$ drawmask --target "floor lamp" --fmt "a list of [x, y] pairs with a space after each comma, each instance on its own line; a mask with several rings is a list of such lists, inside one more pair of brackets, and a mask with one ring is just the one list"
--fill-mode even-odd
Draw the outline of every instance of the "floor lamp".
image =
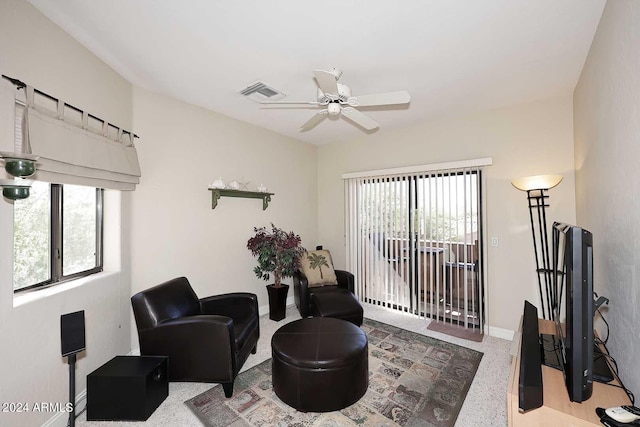
[[551, 255], [549, 251], [549, 241], [545, 209], [549, 206], [548, 201], [549, 196], [546, 192], [560, 183], [563, 175], [537, 175], [512, 180], [512, 185], [519, 190], [526, 191], [527, 195], [536, 265], [536, 270], [538, 278], [539, 295], [542, 306], [543, 319], [553, 319], [552, 308], [556, 305], [555, 294], [552, 289], [553, 283], [553, 270], [551, 266]]

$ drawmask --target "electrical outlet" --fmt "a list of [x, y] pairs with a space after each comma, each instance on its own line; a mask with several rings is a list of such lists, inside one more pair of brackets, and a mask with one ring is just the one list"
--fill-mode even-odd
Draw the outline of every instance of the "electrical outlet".
[[492, 247], [499, 247], [499, 238], [497, 237], [491, 237], [491, 239], [490, 243]]

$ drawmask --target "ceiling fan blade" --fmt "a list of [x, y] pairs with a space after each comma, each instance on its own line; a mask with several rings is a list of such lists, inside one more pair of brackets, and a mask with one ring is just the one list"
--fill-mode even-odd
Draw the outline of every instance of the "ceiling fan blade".
[[382, 93], [350, 97], [347, 101], [348, 105], [353, 107], [364, 106], [377, 106], [386, 105], [405, 104], [410, 102], [410, 94], [406, 91], [397, 91], [395, 92]]
[[314, 75], [318, 83], [320, 89], [325, 95], [330, 96], [337, 98], [338, 96], [338, 89], [336, 76], [327, 71], [321, 70], [314, 70]]
[[372, 130], [378, 128], [379, 124], [368, 116], [352, 107], [344, 107], [341, 112], [344, 117], [348, 119], [354, 123], [367, 130]]
[[313, 116], [305, 123], [301, 126], [300, 131], [302, 132], [310, 130], [313, 128], [326, 118], [327, 116], [328, 111], [326, 109], [320, 111]]

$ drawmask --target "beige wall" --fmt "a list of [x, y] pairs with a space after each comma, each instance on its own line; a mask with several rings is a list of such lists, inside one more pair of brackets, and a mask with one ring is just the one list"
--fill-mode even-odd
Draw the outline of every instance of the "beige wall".
[[[304, 244], [311, 247], [316, 244], [317, 210], [316, 167], [317, 151], [315, 147], [215, 113], [136, 88], [134, 92], [134, 123], [136, 131], [144, 136], [144, 142], [138, 144], [138, 152], [143, 172], [141, 183], [133, 195], [131, 232], [133, 256], [132, 293], [179, 276], [187, 276], [198, 295], [204, 296], [226, 292], [245, 291], [257, 293], [261, 307], [268, 304], [265, 286], [269, 283], [257, 278], [252, 271], [257, 263], [246, 248], [247, 240], [252, 236], [254, 227], [274, 225], [300, 234]], [[221, 197], [215, 210], [211, 208], [211, 194], [207, 187], [220, 176], [227, 183], [233, 180], [250, 181], [249, 188], [253, 190], [262, 182], [274, 194], [267, 210], [262, 211], [262, 200]], [[137, 347], [137, 332], [132, 334], [132, 346]], [[247, 109], [257, 107], [248, 101]], [[284, 282], [291, 284], [290, 278]]]
[[494, 165], [486, 168], [486, 194], [487, 222], [486, 237], [499, 237], [500, 247], [487, 247], [488, 297], [488, 323], [490, 327], [511, 331], [517, 328], [524, 300], [537, 301], [537, 283], [526, 198], [525, 194], [512, 187], [509, 181], [516, 177], [559, 172], [565, 176], [563, 182], [551, 191], [551, 206], [547, 216], [551, 219], [572, 222], [575, 218], [573, 155], [572, 109], [570, 97], [560, 97], [502, 109], [484, 112], [460, 118], [444, 119], [393, 132], [384, 132], [354, 141], [320, 147], [318, 163], [318, 239], [335, 253], [334, 260], [338, 267], [344, 267], [345, 262], [342, 173], [490, 157]]
[[[511, 178], [544, 173], [563, 173], [564, 181], [551, 192], [550, 219], [582, 224], [595, 233], [596, 290], [612, 299], [607, 315], [612, 325], [611, 350], [618, 360], [626, 384], [637, 391], [640, 377], [631, 364], [640, 349], [637, 307], [640, 296], [637, 271], [640, 261], [635, 242], [639, 240], [638, 203], [634, 188], [640, 156], [639, 74], [640, 69], [639, 36], [640, 8], [631, 0], [608, 2], [574, 99], [562, 97], [456, 118], [436, 120], [406, 129], [379, 133], [345, 143], [314, 147], [138, 88], [132, 89], [130, 84], [40, 14], [24, 0], [0, 1], [0, 72], [21, 79], [119, 125], [129, 127], [142, 136], [138, 146], [143, 177], [136, 193], [108, 193], [106, 272], [78, 287], [59, 288], [56, 294], [15, 307], [11, 289], [13, 204], [0, 199], [0, 333], [3, 351], [0, 360], [0, 402], [66, 402], [68, 368], [60, 356], [59, 315], [81, 309], [86, 310], [88, 351], [78, 360], [77, 391], [85, 389], [85, 375], [116, 354], [123, 354], [138, 345], [128, 297], [134, 292], [179, 275], [187, 275], [200, 295], [237, 291], [257, 292], [262, 306], [266, 305], [265, 283], [251, 273], [255, 263], [245, 246], [253, 227], [272, 223], [300, 234], [306, 247], [322, 244], [333, 252], [337, 268], [345, 264], [342, 173], [488, 157], [493, 157], [493, 166], [486, 168], [486, 238], [499, 237], [500, 247], [486, 247], [488, 280], [488, 321], [491, 328], [516, 330], [524, 298], [537, 302], [537, 288], [525, 195], [510, 186]], [[262, 182], [276, 195], [265, 212], [259, 200], [222, 198], [214, 211], [207, 186], [217, 178], [251, 180], [251, 188]], [[35, 426], [52, 417], [50, 413], [0, 414], [0, 425]], [[11, 150], [10, 133], [0, 130], [0, 150]]]
[[[574, 93], [576, 189], [577, 222], [594, 234], [594, 291], [610, 298], [610, 304], [603, 311], [611, 327], [608, 347], [613, 357], [617, 359], [623, 381], [637, 396], [640, 389], [640, 373], [637, 362], [640, 351], [640, 252], [640, 192], [637, 187], [640, 182], [640, 30], [640, 4], [635, 0], [614, 0], [607, 3], [578, 85]], [[597, 322], [600, 331], [604, 332], [603, 323]]]
[[[315, 247], [317, 222], [317, 148], [271, 132], [154, 94], [131, 88], [130, 84], [45, 18], [25, 1], [0, 1], [0, 72], [29, 83], [112, 122], [133, 130], [143, 137], [137, 142], [143, 175], [139, 189], [133, 193], [107, 192], [105, 206], [105, 273], [71, 285], [50, 288], [49, 295], [15, 307], [10, 285], [12, 281], [12, 262], [13, 204], [0, 199], [0, 284], [0, 332], [3, 350], [0, 361], [0, 402], [66, 402], [68, 395], [68, 368], [60, 354], [59, 315], [84, 308], [86, 315], [87, 351], [79, 358], [77, 368], [77, 392], [83, 392], [87, 374], [115, 355], [127, 353], [137, 346], [137, 335], [131, 322], [130, 295], [136, 291], [179, 275], [189, 277], [198, 293], [204, 295], [236, 291], [257, 292], [261, 306], [267, 306], [266, 283], [251, 273], [256, 261], [245, 248], [254, 226], [268, 226], [270, 222], [301, 235], [306, 246]], [[268, 209], [263, 212], [261, 200], [222, 198], [217, 209], [212, 210], [208, 185], [219, 176], [226, 179], [250, 180], [252, 189], [262, 182], [275, 194]], [[47, 413], [10, 414], [0, 413], [0, 425], [23, 426], [39, 425], [57, 414]], [[3, 117], [4, 125], [0, 127], [0, 150], [12, 150], [12, 117]]]
[[[0, 357], [0, 402], [66, 402], [68, 398], [68, 368], [60, 353], [60, 314], [85, 309], [87, 349], [77, 361], [77, 392], [84, 390], [86, 375], [116, 354], [126, 354], [130, 348], [130, 319], [128, 310], [130, 257], [126, 241], [127, 219], [120, 221], [120, 209], [129, 211], [127, 198], [111, 192], [106, 196], [107, 214], [105, 229], [107, 235], [105, 273], [93, 277], [81, 286], [56, 288], [56, 294], [15, 307], [12, 290], [13, 204], [0, 198], [0, 303], [0, 335], [2, 342]], [[131, 85], [40, 14], [27, 1], [3, 0], [0, 4], [0, 73], [22, 80], [103, 118], [126, 128], [132, 125]], [[0, 426], [35, 426], [56, 415], [48, 412], [17, 414], [0, 413]], [[0, 150], [12, 151], [13, 147], [12, 131], [0, 133]], [[12, 125], [13, 117], [0, 117], [0, 125]]]

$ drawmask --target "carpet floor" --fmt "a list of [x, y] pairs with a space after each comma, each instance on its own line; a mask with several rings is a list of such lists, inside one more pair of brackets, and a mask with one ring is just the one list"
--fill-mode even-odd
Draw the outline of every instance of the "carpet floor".
[[[512, 358], [510, 341], [485, 334], [482, 342], [473, 342], [426, 329], [430, 321], [404, 313], [369, 304], [363, 304], [366, 318], [373, 319], [408, 330], [483, 352], [484, 354], [455, 424], [456, 427], [494, 427], [507, 426], [506, 400], [509, 374]], [[86, 420], [86, 413], [81, 413], [76, 421], [76, 427], [202, 427], [202, 423], [184, 402], [212, 388], [213, 384], [184, 382], [171, 382], [169, 386], [169, 396], [151, 416], [147, 422], [121, 421], [107, 422]], [[270, 341], [273, 334], [278, 328], [289, 322], [300, 319], [300, 315], [294, 305], [287, 308], [287, 318], [279, 322], [272, 321], [265, 315], [260, 317], [260, 327], [261, 337], [259, 341], [257, 354], [250, 355], [242, 370], [246, 371], [271, 357]], [[85, 406], [86, 400], [83, 396], [79, 403], [78, 411]], [[84, 383], [79, 383], [80, 388], [85, 388]], [[65, 425], [50, 423], [46, 425]]]
[[367, 318], [362, 328], [369, 338], [369, 389], [360, 401], [340, 411], [325, 413], [304, 413], [297, 411], [280, 401], [273, 391], [271, 383], [271, 359], [267, 360], [240, 374], [236, 380], [233, 397], [225, 400], [221, 385], [217, 386], [185, 402], [200, 420], [208, 427], [317, 426], [355, 426], [450, 427], [454, 424], [482, 357], [481, 352], [426, 336]]

